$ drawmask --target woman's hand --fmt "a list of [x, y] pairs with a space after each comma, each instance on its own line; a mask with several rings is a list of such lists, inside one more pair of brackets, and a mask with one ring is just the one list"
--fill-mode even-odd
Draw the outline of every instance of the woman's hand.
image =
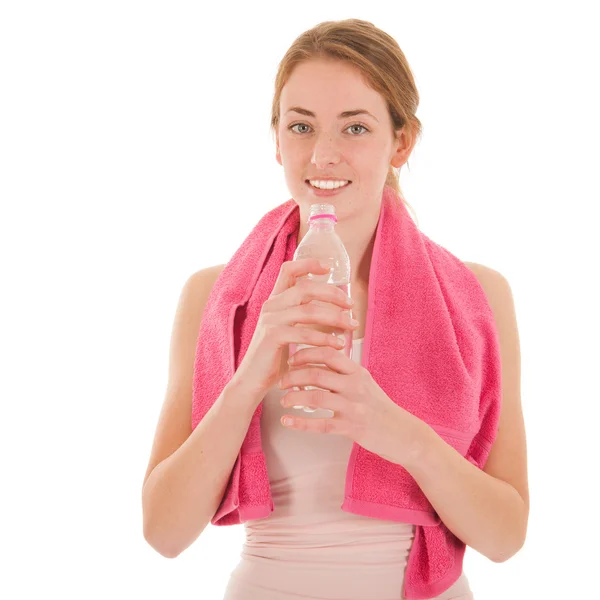
[[[375, 381], [367, 369], [333, 348], [325, 346], [298, 350], [290, 359], [291, 370], [283, 376], [278, 385], [282, 389], [311, 385], [326, 389], [290, 391], [282, 398], [281, 403], [284, 407], [303, 405], [334, 411], [334, 417], [320, 419], [286, 415], [282, 419], [282, 424], [290, 428], [305, 431], [345, 435], [366, 449], [388, 460], [400, 464], [418, 450], [417, 445], [424, 422], [393, 402]], [[324, 364], [327, 368], [309, 365], [309, 363]]]
[[[337, 337], [302, 325], [316, 324], [332, 328], [355, 330], [357, 326], [350, 324], [350, 298], [340, 289], [330, 284], [301, 279], [309, 273], [323, 274], [329, 271], [328, 267], [322, 267], [317, 259], [311, 258], [284, 262], [270, 297], [264, 303], [252, 338], [244, 357], [233, 378], [241, 382], [251, 398], [256, 398], [260, 401], [269, 388], [275, 384], [279, 378], [283, 351], [285, 347], [292, 343], [340, 349]], [[319, 305], [312, 303], [313, 299], [320, 301]]]

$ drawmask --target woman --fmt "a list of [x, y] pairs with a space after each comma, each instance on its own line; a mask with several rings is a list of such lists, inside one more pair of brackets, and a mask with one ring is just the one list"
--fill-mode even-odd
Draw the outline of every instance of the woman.
[[[262, 402], [261, 428], [275, 510], [267, 517], [244, 522], [247, 535], [240, 562], [232, 574], [226, 593], [226, 600], [313, 598], [390, 600], [402, 597], [403, 579], [414, 536], [414, 524], [370, 518], [340, 510], [348, 457], [353, 441], [391, 461], [405, 465], [447, 528], [460, 540], [496, 562], [506, 561], [524, 545], [529, 510], [525, 433], [520, 401], [520, 361], [518, 335], [510, 287], [502, 274], [481, 265], [465, 264], [477, 277], [493, 311], [499, 337], [502, 363], [502, 407], [497, 435], [483, 471], [473, 465], [421, 421], [399, 410], [388, 411], [388, 404], [360, 365], [366, 318], [369, 275], [383, 187], [388, 185], [400, 194], [397, 171], [408, 159], [421, 130], [416, 114], [419, 97], [403, 52], [392, 38], [366, 21], [324, 22], [298, 37], [280, 64], [271, 114], [276, 140], [276, 160], [283, 166], [287, 185], [301, 213], [298, 244], [306, 232], [310, 204], [325, 201], [336, 205], [337, 229], [352, 262], [352, 312], [358, 323], [353, 325], [344, 317], [350, 305], [340, 292], [314, 287], [313, 295], [331, 306], [311, 312], [312, 322], [340, 326], [353, 330], [353, 364], [339, 362], [336, 382], [347, 391], [341, 400], [359, 407], [352, 419], [336, 420], [337, 431], [321, 413], [295, 413], [292, 399], [279, 401], [294, 386], [317, 384], [306, 378], [316, 370], [288, 369], [286, 349], [296, 325], [310, 321], [300, 317], [299, 306], [308, 302], [295, 284], [297, 278], [319, 267], [305, 261], [284, 263], [242, 363], [199, 425], [192, 431], [190, 416], [194, 359], [199, 328], [207, 300], [224, 264], [203, 270], [192, 276], [183, 288], [173, 331], [168, 392], [157, 430], [143, 488], [144, 534], [149, 543], [165, 556], [175, 557], [197, 539], [221, 503], [237, 455], [257, 405]], [[465, 573], [433, 599], [473, 599]], [[314, 189], [339, 180], [337, 193], [323, 200]], [[315, 339], [312, 358], [305, 352], [304, 363], [313, 362], [328, 342]], [[373, 387], [360, 396], [350, 390], [366, 383]]]

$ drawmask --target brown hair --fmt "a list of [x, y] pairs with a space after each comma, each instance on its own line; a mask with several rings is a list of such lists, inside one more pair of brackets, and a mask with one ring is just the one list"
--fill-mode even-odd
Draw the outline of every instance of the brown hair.
[[[413, 75], [404, 54], [395, 39], [368, 21], [357, 19], [347, 19], [339, 21], [325, 21], [306, 31], [296, 38], [280, 62], [275, 80], [275, 90], [272, 105], [271, 128], [273, 133], [278, 130], [280, 116], [280, 97], [282, 89], [297, 65], [306, 61], [318, 59], [331, 59], [349, 62], [361, 71], [367, 84], [383, 96], [387, 103], [394, 131], [404, 127], [409, 139], [413, 136], [422, 137], [422, 124], [415, 114], [419, 103], [419, 96]], [[389, 165], [385, 185], [390, 186], [411, 209], [400, 188], [399, 179], [400, 169]]]

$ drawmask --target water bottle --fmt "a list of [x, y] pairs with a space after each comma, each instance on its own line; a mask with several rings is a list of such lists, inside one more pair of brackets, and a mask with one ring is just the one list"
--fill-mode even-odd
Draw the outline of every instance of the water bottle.
[[[335, 230], [336, 219], [335, 208], [332, 204], [311, 204], [308, 221], [309, 229], [296, 250], [293, 259], [317, 258], [321, 263], [329, 266], [329, 273], [321, 275], [309, 274], [303, 277], [308, 279], [326, 283], [337, 286], [350, 296], [350, 279], [351, 267], [348, 254], [340, 238]], [[344, 340], [345, 345], [340, 351], [350, 358], [352, 354], [352, 331], [316, 324], [303, 324], [302, 326], [329, 333]], [[303, 344], [289, 344], [289, 356], [291, 356], [300, 349], [311, 346]], [[294, 406], [293, 409], [302, 409], [306, 412], [313, 412], [317, 409], [306, 406]], [[322, 389], [315, 386], [302, 386], [304, 390]], [[326, 365], [310, 363], [314, 366], [326, 367]], [[311, 301], [318, 304], [323, 302], [316, 300]]]

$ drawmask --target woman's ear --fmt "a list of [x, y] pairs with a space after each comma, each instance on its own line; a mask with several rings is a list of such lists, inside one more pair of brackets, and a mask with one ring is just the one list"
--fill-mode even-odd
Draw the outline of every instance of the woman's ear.
[[393, 167], [399, 168], [407, 162], [416, 142], [416, 136], [412, 135], [410, 131], [407, 131], [406, 127], [403, 127], [396, 131], [396, 140], [394, 144], [395, 150], [391, 158], [390, 163]]
[[276, 135], [276, 159], [279, 164], [282, 165], [281, 157], [280, 153], [279, 144], [279, 140], [277, 132]]

